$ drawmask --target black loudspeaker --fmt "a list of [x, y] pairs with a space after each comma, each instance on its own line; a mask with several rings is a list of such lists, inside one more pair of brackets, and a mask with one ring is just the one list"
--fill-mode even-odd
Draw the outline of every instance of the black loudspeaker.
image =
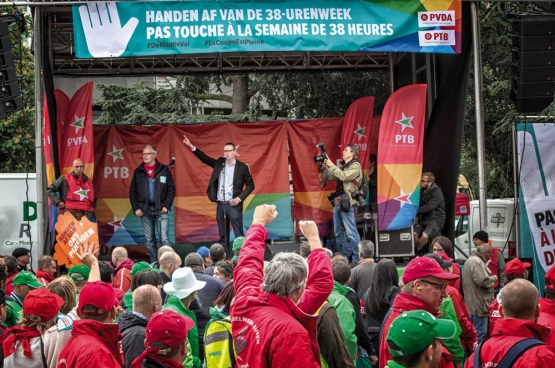
[[270, 243], [266, 244], [264, 256], [264, 260], [268, 262], [272, 260], [275, 254], [282, 252], [293, 252], [298, 254], [300, 249], [300, 243], [293, 242], [293, 243], [287, 242], [289, 243]]
[[535, 113], [541, 111], [554, 101], [555, 91], [555, 14], [513, 14], [510, 16], [513, 31], [512, 40], [513, 47], [512, 56], [513, 79], [511, 97], [515, 102], [517, 111], [523, 113]]

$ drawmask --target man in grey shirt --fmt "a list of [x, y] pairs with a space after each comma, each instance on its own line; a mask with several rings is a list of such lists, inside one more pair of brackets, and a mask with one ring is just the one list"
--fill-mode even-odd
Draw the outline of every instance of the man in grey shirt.
[[362, 240], [358, 246], [358, 253], [360, 261], [356, 267], [351, 270], [351, 277], [349, 285], [357, 294], [360, 299], [364, 294], [372, 284], [374, 270], [376, 265], [374, 262], [374, 244], [368, 240]]

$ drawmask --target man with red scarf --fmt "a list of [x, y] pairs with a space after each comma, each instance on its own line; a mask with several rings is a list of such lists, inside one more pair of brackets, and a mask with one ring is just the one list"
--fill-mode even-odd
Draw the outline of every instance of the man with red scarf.
[[[61, 213], [68, 211], [72, 213], [79, 221], [82, 216], [86, 216], [90, 221], [96, 221], [94, 213], [96, 206], [96, 198], [92, 180], [84, 174], [84, 162], [81, 158], [76, 158], [73, 163], [73, 172], [61, 176], [53, 183], [47, 187], [46, 192], [52, 203], [57, 206]], [[58, 191], [60, 196], [56, 195]]]
[[156, 243], [155, 226], [160, 236], [162, 246], [170, 246], [169, 233], [169, 225], [168, 212], [172, 206], [175, 195], [175, 187], [172, 175], [168, 167], [157, 160], [157, 152], [152, 145], [146, 145], [142, 152], [143, 162], [139, 167], [135, 169], [130, 189], [130, 202], [135, 215], [140, 217], [142, 226], [145, 236], [151, 264], [158, 260], [158, 252]]

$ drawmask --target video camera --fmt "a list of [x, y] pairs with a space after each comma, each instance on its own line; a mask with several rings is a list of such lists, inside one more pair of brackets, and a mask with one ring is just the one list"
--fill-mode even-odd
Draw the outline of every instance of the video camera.
[[326, 147], [324, 143], [319, 143], [315, 146], [321, 150], [321, 154], [318, 155], [313, 158], [315, 163], [319, 163], [322, 164], [327, 157]]
[[327, 184], [327, 177], [326, 168], [323, 161], [327, 159], [327, 152], [326, 147], [324, 143], [319, 143], [315, 146], [320, 149], [321, 153], [313, 158], [315, 163], [319, 164], [318, 169], [318, 176], [319, 184], [322, 188], [326, 186]]

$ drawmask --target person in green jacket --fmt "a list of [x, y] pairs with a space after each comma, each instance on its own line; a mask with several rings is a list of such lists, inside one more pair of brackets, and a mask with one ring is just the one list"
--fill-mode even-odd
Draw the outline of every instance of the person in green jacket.
[[350, 356], [355, 361], [358, 347], [357, 346], [357, 338], [355, 334], [355, 311], [353, 305], [345, 296], [349, 290], [347, 286], [350, 280], [351, 270], [348, 264], [342, 261], [332, 261], [332, 266], [334, 281], [334, 287], [328, 299], [328, 301], [336, 310], [340, 326], [341, 327]]
[[43, 287], [45, 286], [38, 281], [33, 273], [28, 271], [21, 271], [12, 280], [13, 287], [12, 296], [13, 300], [6, 300], [6, 326], [11, 327], [16, 326], [21, 316], [23, 308], [23, 302], [28, 293], [32, 290]]
[[386, 340], [389, 351], [392, 356], [392, 360], [387, 361], [386, 368], [403, 368], [407, 367], [422, 368], [433, 368], [437, 367], [440, 361], [442, 353], [442, 344], [439, 340], [443, 340], [452, 338], [455, 332], [455, 326], [453, 321], [438, 319], [429, 313], [423, 310], [415, 310], [401, 313], [390, 325]]
[[[198, 333], [198, 328], [195, 313], [188, 309], [191, 303], [196, 298], [196, 292], [204, 287], [206, 282], [197, 280], [191, 267], [185, 267], [177, 270], [172, 274], [172, 281], [165, 284], [163, 288], [168, 296], [167, 301], [162, 310], [171, 310], [177, 313], [190, 318], [195, 322], [195, 326], [188, 331], [188, 336], [187, 340], [188, 348], [188, 354], [182, 365], [187, 368], [202, 368], [202, 361], [199, 356]], [[189, 352], [189, 345], [190, 347], [190, 355]]]

